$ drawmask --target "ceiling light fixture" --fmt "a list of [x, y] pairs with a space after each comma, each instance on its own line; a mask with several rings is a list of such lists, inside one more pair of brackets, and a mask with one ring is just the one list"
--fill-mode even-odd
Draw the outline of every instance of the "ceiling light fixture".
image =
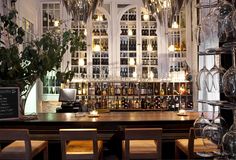
[[84, 21], [82, 22], [86, 23], [89, 17], [94, 14], [96, 9], [98, 5], [102, 5], [103, 1], [104, 0], [62, 0], [62, 2], [66, 9], [69, 14], [71, 14], [75, 21]]

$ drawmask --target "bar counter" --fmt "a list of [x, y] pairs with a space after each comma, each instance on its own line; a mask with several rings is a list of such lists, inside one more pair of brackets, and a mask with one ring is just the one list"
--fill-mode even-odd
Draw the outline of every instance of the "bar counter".
[[110, 154], [115, 155], [120, 159], [122, 154], [121, 147], [121, 142], [124, 136], [123, 132], [125, 127], [159, 127], [163, 128], [162, 142], [163, 150], [163, 159], [174, 159], [175, 139], [180, 138], [188, 138], [189, 128], [192, 127], [195, 120], [201, 113], [195, 112], [187, 112], [187, 116], [178, 116], [177, 112], [167, 111], [159, 112], [161, 111], [140, 111], [138, 112], [119, 112], [99, 113], [99, 117], [94, 118], [92, 117], [88, 117], [88, 114], [81, 113], [78, 115], [85, 114], [82, 116], [75, 116], [75, 113], [40, 113], [37, 120], [0, 120], [0, 124], [1, 128], [28, 128], [30, 131], [30, 135], [32, 139], [43, 140], [47, 140], [49, 143], [49, 160], [61, 159], [61, 155], [59, 131], [60, 128], [98, 128], [98, 133], [99, 139], [104, 140], [105, 154], [109, 156]]
[[80, 113], [78, 116], [74, 113], [38, 113], [38, 119], [34, 120], [0, 120], [0, 124], [1, 128], [29, 128], [32, 137], [39, 139], [56, 140], [59, 138], [58, 133], [59, 128], [97, 128], [99, 134], [101, 138], [108, 138], [117, 132], [122, 132], [125, 127], [159, 127], [163, 128], [163, 139], [174, 139], [182, 137], [187, 137], [189, 129], [193, 124], [195, 119], [199, 116], [199, 112], [187, 112], [187, 116], [178, 116], [176, 112], [167, 111], [161, 112], [147, 112], [118, 112], [100, 113], [98, 117], [90, 117], [85, 113]]

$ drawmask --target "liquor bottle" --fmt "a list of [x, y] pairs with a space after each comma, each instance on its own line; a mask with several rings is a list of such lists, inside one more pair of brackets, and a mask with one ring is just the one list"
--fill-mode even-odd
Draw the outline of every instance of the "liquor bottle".
[[167, 85], [167, 95], [172, 95], [172, 93], [173, 87], [171, 85], [173, 84], [169, 83]]
[[188, 95], [192, 95], [191, 84], [189, 82], [187, 85], [187, 93]]
[[[124, 109], [126, 109], [130, 108], [128, 99], [126, 98], [124, 101]], [[131, 101], [131, 100], [130, 99], [130, 101]]]
[[118, 86], [117, 84], [115, 90], [115, 95], [120, 95], [121, 93], [121, 91], [119, 87]]
[[137, 82], [135, 85], [134, 91], [134, 95], [139, 96], [140, 92], [139, 85]]
[[155, 101], [154, 96], [151, 96], [149, 107], [149, 109], [154, 109], [155, 107]]
[[141, 92], [140, 90], [141, 95], [146, 95], [146, 88], [144, 87], [146, 87], [144, 83], [142, 83], [140, 84], [140, 88]]
[[131, 83], [129, 85], [128, 91], [128, 95], [133, 95], [133, 87]]
[[138, 98], [137, 97], [134, 105], [135, 110], [136, 109], [140, 108], [140, 106]]
[[175, 106], [175, 110], [179, 110], [179, 106], [180, 108], [179, 103], [180, 103], [179, 100], [179, 96], [175, 96], [174, 100]]
[[154, 93], [155, 95], [159, 95], [159, 83], [154, 83], [155, 87], [154, 88]]
[[100, 84], [97, 84], [95, 92], [96, 92], [96, 95], [101, 95], [101, 91], [99, 85]]
[[122, 89], [122, 95], [126, 96], [127, 94], [127, 88], [126, 84], [123, 84]]
[[103, 103], [103, 104], [102, 108], [106, 108], [104, 109], [108, 108], [108, 102], [106, 96], [104, 96]]
[[142, 97], [141, 104], [141, 109], [147, 109], [147, 104], [145, 99], [143, 98]]
[[107, 88], [106, 84], [103, 84], [102, 95], [102, 96], [106, 96], [107, 94]]
[[163, 88], [161, 86], [160, 92], [160, 96], [164, 96], [165, 94], [165, 92]]
[[80, 87], [82, 87], [80, 83], [78, 83], [77, 92], [78, 95], [82, 95], [82, 88]]
[[114, 84], [110, 84], [110, 95], [113, 96], [115, 95], [115, 89], [113, 85]]

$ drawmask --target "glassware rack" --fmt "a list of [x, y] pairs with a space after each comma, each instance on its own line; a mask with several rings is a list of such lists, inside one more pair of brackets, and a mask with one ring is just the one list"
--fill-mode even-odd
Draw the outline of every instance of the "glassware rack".
[[94, 81], [90, 82], [80, 82], [70, 83], [70, 88], [77, 89], [77, 100], [86, 99], [87, 104], [88, 108], [94, 106], [98, 109], [123, 110], [170, 110], [174, 111], [179, 109], [180, 107], [183, 109], [192, 109], [193, 107], [192, 82], [184, 81], [186, 82], [152, 82], [120, 81]]

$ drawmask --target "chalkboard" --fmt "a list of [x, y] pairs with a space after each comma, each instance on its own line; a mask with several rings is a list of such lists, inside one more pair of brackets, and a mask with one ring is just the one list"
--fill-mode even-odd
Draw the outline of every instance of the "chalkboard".
[[5, 119], [15, 119], [19, 118], [20, 108], [20, 99], [19, 88], [17, 87], [0, 87], [0, 120]]

